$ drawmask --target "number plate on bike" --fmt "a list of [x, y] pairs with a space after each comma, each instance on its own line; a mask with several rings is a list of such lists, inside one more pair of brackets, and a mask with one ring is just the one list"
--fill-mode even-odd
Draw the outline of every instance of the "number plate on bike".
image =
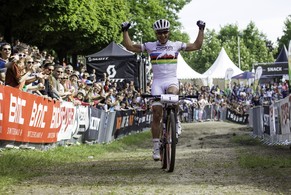
[[161, 97], [161, 102], [168, 103], [175, 103], [179, 101], [179, 96], [178, 95], [170, 94], [162, 94]]

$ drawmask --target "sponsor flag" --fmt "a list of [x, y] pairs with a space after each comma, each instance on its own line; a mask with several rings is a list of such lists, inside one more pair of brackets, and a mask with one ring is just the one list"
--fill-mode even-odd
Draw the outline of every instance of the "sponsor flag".
[[229, 84], [230, 89], [231, 88], [230, 83], [231, 83], [231, 79], [233, 75], [234, 71], [232, 68], [227, 68], [225, 75], [225, 90], [227, 88], [227, 84]]
[[259, 80], [262, 74], [262, 67], [260, 66], [258, 66], [255, 73], [255, 79], [253, 87], [254, 87], [254, 92], [257, 92], [258, 88]]

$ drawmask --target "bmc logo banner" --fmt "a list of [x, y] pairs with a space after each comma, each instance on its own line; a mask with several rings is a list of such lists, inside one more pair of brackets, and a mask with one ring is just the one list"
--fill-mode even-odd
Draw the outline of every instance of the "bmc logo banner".
[[48, 99], [38, 96], [23, 92], [17, 89], [8, 86], [4, 86], [0, 85], [0, 140], [6, 140], [23, 142], [40, 143], [51, 143], [57, 141], [57, 137], [61, 127], [62, 121], [60, 102], [48, 101]]

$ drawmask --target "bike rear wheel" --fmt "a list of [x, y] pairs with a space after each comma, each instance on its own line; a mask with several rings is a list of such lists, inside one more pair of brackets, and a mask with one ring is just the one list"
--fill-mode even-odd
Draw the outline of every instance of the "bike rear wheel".
[[166, 129], [164, 146], [163, 151], [163, 160], [164, 162], [162, 163], [165, 170], [169, 172], [173, 172], [175, 164], [176, 148], [177, 139], [176, 134], [176, 118], [174, 113], [172, 110], [168, 113], [166, 123]]

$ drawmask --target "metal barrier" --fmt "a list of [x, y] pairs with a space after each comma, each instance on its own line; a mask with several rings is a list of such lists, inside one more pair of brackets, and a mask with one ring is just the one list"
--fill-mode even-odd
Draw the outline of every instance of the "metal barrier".
[[[141, 131], [150, 127], [152, 117], [152, 113], [147, 110], [128, 110], [109, 112], [93, 107], [75, 106], [70, 102], [55, 102], [49, 101], [41, 97], [26, 93], [10, 87], [0, 86], [0, 94], [2, 98], [1, 107], [6, 108], [1, 110], [0, 115], [0, 146], [12, 145], [12, 147], [28, 147], [32, 146], [41, 148], [54, 147], [57, 145], [61, 145], [79, 143], [107, 143], [113, 140], [128, 134]], [[185, 104], [181, 108], [180, 118], [182, 122], [212, 121], [213, 120], [230, 121], [241, 124], [248, 124], [253, 130], [253, 136], [261, 139], [268, 144], [287, 144], [291, 143], [290, 124], [290, 103], [289, 96], [268, 106], [262, 106], [251, 108], [247, 114], [239, 114], [225, 107], [214, 107], [214, 105], [207, 105], [202, 109], [199, 108], [192, 102]], [[20, 107], [16, 109], [15, 104], [21, 102]], [[23, 113], [16, 113], [17, 109], [21, 109]]]
[[290, 120], [290, 113], [291, 103], [289, 100], [290, 96], [289, 96], [281, 100], [275, 102], [274, 101], [272, 105], [268, 105], [255, 107], [249, 110], [250, 119], [249, 126], [253, 128], [253, 136], [261, 139], [262, 142], [269, 145], [291, 145]]

